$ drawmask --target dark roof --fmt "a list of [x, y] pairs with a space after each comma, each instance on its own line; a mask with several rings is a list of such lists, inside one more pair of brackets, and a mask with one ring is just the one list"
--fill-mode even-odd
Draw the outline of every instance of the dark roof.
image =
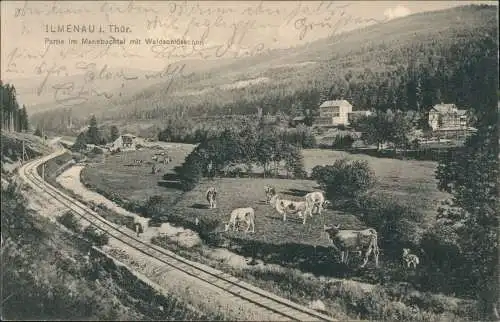
[[437, 104], [432, 108], [435, 110], [440, 113], [448, 113], [452, 112], [456, 108], [455, 104]]

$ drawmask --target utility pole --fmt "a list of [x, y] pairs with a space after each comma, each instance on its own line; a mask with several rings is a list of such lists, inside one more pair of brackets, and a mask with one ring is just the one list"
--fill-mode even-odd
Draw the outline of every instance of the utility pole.
[[22, 141], [22, 155], [21, 164], [24, 164], [25, 158], [25, 142], [23, 138]]

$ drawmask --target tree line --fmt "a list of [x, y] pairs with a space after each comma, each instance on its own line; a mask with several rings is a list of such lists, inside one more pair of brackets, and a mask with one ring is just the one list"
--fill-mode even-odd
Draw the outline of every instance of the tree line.
[[166, 122], [164, 129], [159, 132], [158, 137], [159, 141], [196, 144], [201, 142], [220, 137], [223, 132], [229, 129], [236, 132], [240, 129], [249, 127], [254, 128], [258, 127], [263, 128], [281, 128], [280, 135], [288, 142], [303, 148], [312, 148], [316, 146], [316, 140], [310, 128], [306, 126], [300, 125], [295, 128], [283, 128], [280, 121], [275, 119], [269, 122], [263, 121], [264, 116], [259, 117], [254, 115], [249, 116], [229, 117], [220, 119], [210, 122], [202, 122], [189, 118], [178, 120], [171, 118]]
[[246, 126], [238, 130], [226, 128], [218, 135], [204, 140], [187, 156], [183, 164], [175, 168], [183, 189], [188, 190], [193, 189], [202, 177], [212, 178], [216, 176], [228, 176], [228, 172], [235, 167], [238, 173], [245, 173], [249, 176], [253, 175], [255, 166], [262, 167], [264, 176], [278, 176], [281, 168], [283, 167], [287, 177], [301, 178], [307, 176], [304, 170], [303, 157], [301, 151], [301, 146], [288, 140], [285, 132], [276, 127], [266, 128], [259, 128], [248, 123]]
[[1, 100], [0, 105], [0, 110], [2, 119], [1, 123], [3, 129], [7, 129], [9, 131], [13, 131], [20, 132], [27, 131], [29, 128], [28, 116], [26, 108], [27, 107], [23, 105], [21, 108], [17, 99], [15, 86], [11, 84], [4, 84], [0, 80], [0, 96]]
[[418, 114], [399, 110], [393, 111], [389, 109], [385, 112], [379, 111], [371, 115], [358, 117], [351, 122], [351, 126], [362, 133], [360, 138], [367, 144], [376, 144], [379, 151], [382, 148], [383, 144], [390, 143], [396, 148], [409, 148], [411, 144], [415, 145], [419, 143], [412, 142], [411, 134], [414, 129], [415, 122], [418, 122]]

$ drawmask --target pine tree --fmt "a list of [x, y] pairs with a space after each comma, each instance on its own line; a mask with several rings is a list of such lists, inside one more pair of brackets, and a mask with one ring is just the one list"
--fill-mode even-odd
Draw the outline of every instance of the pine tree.
[[81, 132], [77, 137], [77, 138], [74, 144], [72, 145], [71, 150], [74, 151], [80, 151], [85, 149], [87, 144], [86, 137], [88, 136], [83, 132]]
[[87, 131], [87, 143], [97, 145], [101, 143], [101, 139], [97, 124], [97, 121], [95, 115], [92, 115], [92, 116], [89, 123], [89, 127]]
[[20, 114], [21, 117], [20, 118], [21, 121], [20, 128], [21, 131], [27, 131], [29, 127], [28, 116], [27, 112], [26, 107], [24, 104]]
[[111, 141], [116, 141], [114, 140], [118, 139], [119, 135], [119, 131], [117, 127], [118, 126], [113, 125], [112, 127], [111, 125], [110, 133]]

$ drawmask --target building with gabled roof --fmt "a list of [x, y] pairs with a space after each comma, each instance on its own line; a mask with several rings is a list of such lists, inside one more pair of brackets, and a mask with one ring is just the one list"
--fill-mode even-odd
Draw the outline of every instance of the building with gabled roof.
[[446, 104], [442, 103], [434, 105], [429, 112], [428, 124], [432, 129], [434, 131], [442, 129], [455, 129], [466, 128], [468, 125], [468, 115], [467, 110], [462, 110], [457, 108], [455, 104]]
[[352, 105], [346, 100], [330, 100], [322, 103], [319, 107], [319, 116], [315, 120], [315, 125], [320, 126], [333, 126], [344, 125], [344, 126], [349, 124], [349, 114], [352, 113]]

